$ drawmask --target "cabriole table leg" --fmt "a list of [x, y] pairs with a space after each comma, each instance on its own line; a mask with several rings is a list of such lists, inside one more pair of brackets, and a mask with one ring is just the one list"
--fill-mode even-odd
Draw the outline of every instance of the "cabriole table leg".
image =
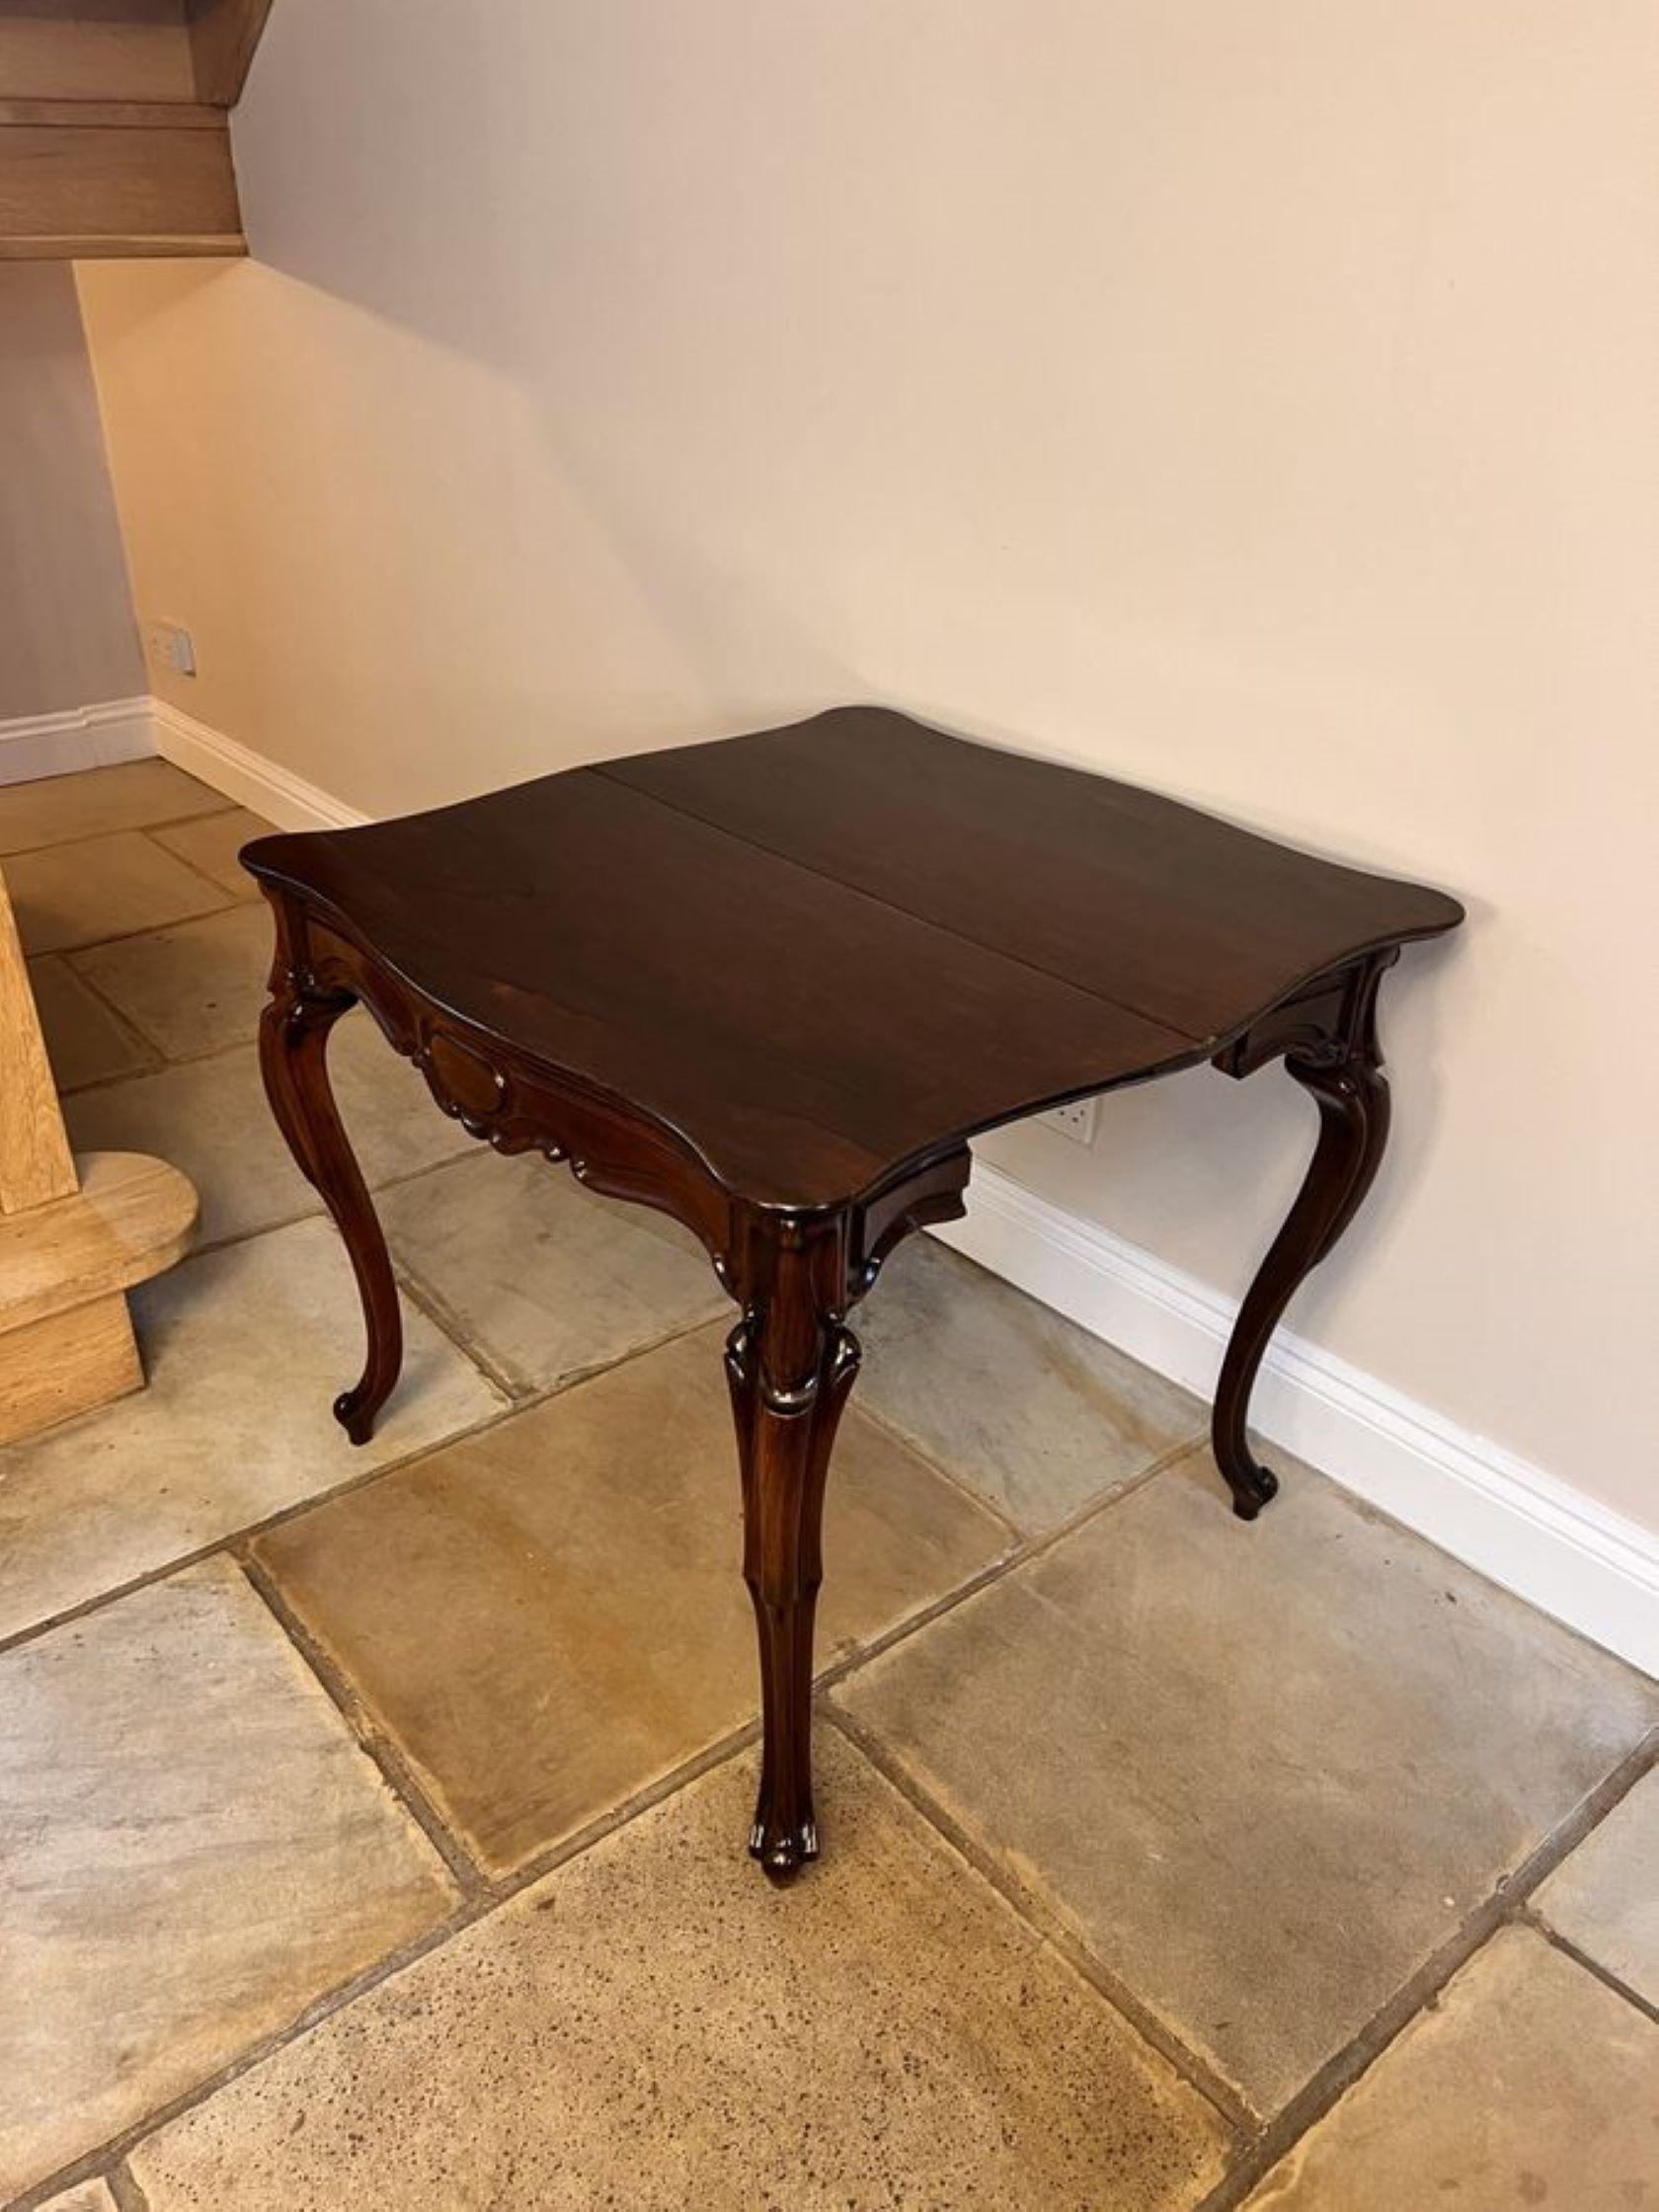
[[815, 1295], [810, 1253], [786, 1248], [774, 1255], [773, 1277], [761, 1299], [746, 1310], [727, 1343], [726, 1366], [737, 1429], [745, 1515], [744, 1572], [756, 1615], [762, 1691], [763, 1738], [761, 1781], [749, 1850], [772, 1880], [785, 1881], [819, 1853], [811, 1777], [811, 1713], [815, 1611], [822, 1574], [821, 1528], [826, 1479], [838, 1419], [859, 1367], [859, 1342], [834, 1311], [826, 1311]]
[[398, 1380], [402, 1358], [402, 1334], [398, 1296], [384, 1237], [357, 1163], [340, 1118], [327, 1072], [327, 1044], [334, 1022], [356, 1001], [350, 992], [309, 992], [280, 959], [260, 1026], [260, 1065], [272, 1111], [302, 1173], [321, 1195], [346, 1244], [362, 1304], [367, 1341], [364, 1369], [357, 1382], [335, 1400], [333, 1411], [355, 1446], [368, 1442], [377, 1414]]
[[[1300, 1192], [1244, 1300], [1225, 1352], [1215, 1400], [1212, 1427], [1213, 1451], [1240, 1518], [1251, 1521], [1278, 1490], [1277, 1476], [1253, 1460], [1246, 1430], [1250, 1394], [1269, 1341], [1293, 1295], [1314, 1266], [1328, 1255], [1368, 1193], [1382, 1158], [1389, 1126], [1390, 1100], [1376, 1031], [1375, 1008], [1381, 976], [1393, 957], [1390, 953], [1356, 973], [1342, 989], [1340, 1019], [1327, 1034], [1302, 1035], [1285, 1054], [1286, 1070], [1315, 1099], [1321, 1121], [1315, 1150]], [[1248, 1058], [1233, 1072], [1247, 1071]]]

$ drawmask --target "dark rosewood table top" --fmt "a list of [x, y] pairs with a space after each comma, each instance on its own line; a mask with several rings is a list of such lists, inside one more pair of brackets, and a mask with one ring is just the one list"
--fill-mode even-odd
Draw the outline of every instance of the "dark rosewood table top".
[[1143, 789], [941, 734], [882, 708], [841, 708], [789, 728], [572, 770], [433, 812], [362, 829], [260, 839], [247, 850], [251, 870], [342, 923], [423, 995], [478, 1031], [608, 1094], [681, 1137], [735, 1196], [795, 1209], [843, 1205], [978, 1132], [1075, 1094], [1096, 1092], [1210, 1058], [1307, 979], [1373, 951], [1453, 928], [1462, 909], [1444, 894], [1316, 859]]

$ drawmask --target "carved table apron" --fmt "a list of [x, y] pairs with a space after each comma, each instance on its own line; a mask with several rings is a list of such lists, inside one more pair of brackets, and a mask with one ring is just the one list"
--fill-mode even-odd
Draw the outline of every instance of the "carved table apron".
[[353, 1443], [365, 1442], [401, 1367], [399, 1303], [382, 1233], [330, 1091], [325, 1057], [331, 1025], [358, 999], [464, 1128], [506, 1152], [537, 1149], [600, 1192], [663, 1209], [699, 1237], [740, 1312], [725, 1351], [745, 1503], [744, 1571], [758, 1621], [764, 1757], [750, 1851], [776, 1879], [816, 1855], [809, 1717], [823, 1497], [836, 1425], [860, 1362], [848, 1314], [905, 1235], [962, 1213], [973, 1135], [1050, 1106], [1209, 1061], [1234, 1078], [1278, 1059], [1318, 1105], [1320, 1134], [1305, 1180], [1241, 1307], [1217, 1387], [1212, 1442], [1238, 1515], [1252, 1520], [1278, 1487], [1245, 1436], [1250, 1390], [1270, 1336], [1296, 1288], [1338, 1239], [1376, 1175], [1389, 1117], [1375, 1022], [1380, 982], [1404, 943], [1453, 929], [1462, 909], [1439, 892], [1335, 866], [1132, 786], [943, 735], [883, 709], [838, 709], [797, 726], [570, 771], [435, 812], [356, 830], [262, 837], [242, 855], [276, 912], [276, 948], [260, 1057], [274, 1115], [342, 1232], [364, 1305], [367, 1363], [334, 1408]]

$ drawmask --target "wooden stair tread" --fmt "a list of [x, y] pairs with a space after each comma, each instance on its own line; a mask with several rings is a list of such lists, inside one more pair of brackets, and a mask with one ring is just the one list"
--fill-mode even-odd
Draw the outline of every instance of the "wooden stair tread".
[[75, 1308], [145, 1280], [172, 1265], [190, 1248], [198, 1213], [198, 1197], [192, 1182], [176, 1168], [149, 1155], [109, 1151], [79, 1156], [80, 1191], [0, 1219], [0, 1335]]
[[228, 127], [272, 0], [125, 0], [113, 14], [106, 0], [93, 10], [66, 0], [0, 0], [0, 260], [245, 253]]

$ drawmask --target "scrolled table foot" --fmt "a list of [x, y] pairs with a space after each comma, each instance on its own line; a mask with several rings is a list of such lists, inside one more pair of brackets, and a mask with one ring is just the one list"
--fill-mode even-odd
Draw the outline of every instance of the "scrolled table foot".
[[363, 1446], [371, 1439], [379, 1406], [378, 1401], [370, 1399], [360, 1384], [351, 1390], [340, 1393], [333, 1402], [332, 1413], [354, 1446]]
[[1234, 1516], [1245, 1521], [1252, 1521], [1277, 1494], [1280, 1486], [1277, 1474], [1246, 1456], [1242, 1464], [1224, 1465], [1221, 1468], [1230, 1489]]
[[767, 1820], [758, 1813], [750, 1836], [749, 1851], [770, 1882], [782, 1887], [793, 1880], [804, 1865], [820, 1856], [816, 1824], [809, 1818], [791, 1830], [770, 1832]]

